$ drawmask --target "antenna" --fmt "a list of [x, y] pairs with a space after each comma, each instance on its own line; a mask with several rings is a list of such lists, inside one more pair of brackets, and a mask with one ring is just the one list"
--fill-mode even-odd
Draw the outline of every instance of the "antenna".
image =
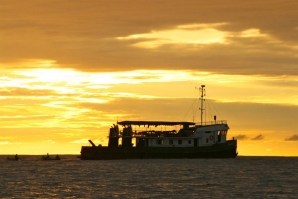
[[201, 90], [201, 99], [200, 97], [201, 103], [201, 108], [200, 106], [201, 114], [201, 125], [203, 125], [203, 111], [206, 109], [203, 108], [203, 104], [205, 93], [205, 85], [201, 85], [200, 92]]

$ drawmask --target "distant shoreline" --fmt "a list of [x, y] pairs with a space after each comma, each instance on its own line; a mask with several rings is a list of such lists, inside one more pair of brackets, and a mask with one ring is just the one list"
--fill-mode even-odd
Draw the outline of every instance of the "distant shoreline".
[[[298, 156], [250, 156], [238, 155], [236, 159], [239, 158], [247, 158], [245, 157], [254, 158], [275, 158], [273, 157], [280, 158], [298, 158]], [[80, 154], [65, 154], [53, 153], [48, 155], [53, 156], [58, 154], [60, 156], [80, 156]], [[47, 154], [18, 154], [18, 156], [44, 156]], [[0, 154], [0, 157], [14, 156], [16, 154]], [[208, 159], [207, 157], [206, 159]]]
[[[58, 154], [60, 157], [60, 155], [63, 156], [77, 156], [81, 154], [65, 154], [53, 153], [48, 155], [53, 156]], [[44, 156], [47, 154], [17, 154], [19, 156]], [[0, 154], [0, 158], [2, 156], [12, 156], [17, 155], [15, 154]]]

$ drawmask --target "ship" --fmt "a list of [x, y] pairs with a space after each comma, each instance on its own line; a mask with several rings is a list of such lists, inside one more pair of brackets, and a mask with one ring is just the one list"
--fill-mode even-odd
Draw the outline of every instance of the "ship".
[[233, 138], [231, 140], [227, 140], [227, 135], [229, 128], [226, 120], [217, 121], [215, 115], [212, 121], [207, 122], [203, 120], [203, 105], [205, 93], [205, 85], [201, 85], [200, 92], [201, 90], [201, 105], [200, 109], [201, 113], [201, 121], [198, 123], [181, 121], [177, 122], [169, 121], [140, 121], [130, 120], [120, 121], [110, 127], [108, 139], [108, 146], [97, 145], [96, 146], [92, 140], [88, 140], [90, 145], [81, 147], [81, 155], [79, 156], [81, 160], [102, 160], [125, 159], [162, 159], [201, 158], [234, 158], [238, 156], [237, 147], [237, 140]]

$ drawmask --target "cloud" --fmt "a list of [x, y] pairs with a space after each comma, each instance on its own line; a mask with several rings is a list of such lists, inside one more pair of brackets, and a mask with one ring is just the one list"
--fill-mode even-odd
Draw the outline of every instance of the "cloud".
[[49, 143], [54, 144], [57, 142], [53, 140], [45, 140], [45, 142]]
[[250, 140], [263, 140], [264, 138], [265, 137], [261, 134], [260, 134], [255, 137]]
[[0, 95], [3, 96], [39, 96], [37, 97], [44, 96], [50, 96], [56, 93], [50, 90], [42, 89], [31, 89], [16, 87], [6, 87], [4, 90], [3, 87], [0, 91]]
[[228, 35], [226, 32], [217, 30], [215, 27], [220, 24], [187, 24], [183, 25], [177, 26], [173, 29], [166, 30], [152, 31], [148, 33], [142, 34], [137, 34], [131, 35], [124, 37], [118, 37], [115, 39], [124, 40], [136, 40], [136, 43], [133, 44], [133, 46], [143, 48], [155, 48], [159, 47], [163, 45], [172, 44], [182, 45], [187, 44], [207, 44], [220, 43], [224, 43]]
[[298, 141], [298, 134], [295, 134], [287, 138], [285, 138], [285, 141]]
[[22, 142], [16, 142], [13, 144], [17, 144], [20, 145], [24, 143]]
[[261, 33], [259, 29], [247, 29], [239, 32], [225, 31], [216, 28], [223, 26], [228, 24], [224, 23], [218, 23], [214, 24], [210, 23], [211, 24], [191, 24], [179, 25], [171, 29], [152, 31], [148, 33], [138, 34], [129, 35], [124, 37], [116, 37], [116, 39], [120, 40], [129, 40], [133, 42], [132, 46], [142, 48], [156, 48], [160, 47], [164, 45], [174, 44], [180, 46], [188, 48], [188, 47], [184, 45], [190, 45], [189, 47], [193, 50], [194, 45], [199, 45], [200, 48], [204, 47], [204, 45], [217, 44], [223, 44], [221, 45], [232, 43], [235, 38], [249, 38], [267, 37], [269, 40], [269, 35]]
[[249, 138], [245, 135], [240, 134], [236, 136], [235, 135], [235, 139], [241, 140], [245, 140]]
[[88, 142], [89, 138], [82, 138], [82, 139], [71, 141], [70, 142], [70, 143], [79, 144], [86, 144], [90, 142]]
[[0, 141], [0, 145], [6, 145], [11, 143], [7, 141], [2, 141], [1, 143]]
[[101, 143], [105, 142], [108, 138], [106, 137], [104, 138], [102, 138], [94, 140], [94, 143]]
[[2, 67], [0, 68], [7, 69], [17, 69], [22, 70], [26, 69], [43, 68], [51, 68], [58, 67], [55, 60], [37, 59], [26, 59], [22, 60], [14, 60], [17, 62], [13, 62], [2, 64]]
[[[228, 3], [218, 0], [201, 4], [195, 1], [166, 1], [162, 4], [155, 0], [141, 3], [136, 0], [121, 3], [112, 1], [76, 2], [63, 1], [58, 3], [54, 3], [50, 1], [40, 5], [37, 0], [20, 2], [13, 0], [4, 5], [0, 5], [0, 36], [1, 40], [0, 53], [0, 63], [14, 63], [20, 60], [50, 60], [45, 64], [38, 61], [34, 64], [39, 67], [48, 67], [52, 65], [63, 68], [73, 68], [84, 71], [126, 71], [140, 69], [159, 69], [205, 71], [230, 74], [270, 74], [274, 75], [289, 74], [298, 74], [296, 67], [298, 60], [297, 54], [298, 48], [292, 45], [297, 43], [296, 1], [290, 0], [281, 7], [278, 0], [269, 0], [248, 2]], [[135, 48], [134, 45], [141, 46], [151, 46], [159, 48]], [[32, 5], [36, 8], [36, 12], [31, 12]], [[23, 67], [32, 67], [25, 63]], [[12, 69], [17, 66], [10, 64]], [[123, 9], [114, 9], [119, 6]]]
[[0, 116], [0, 119], [3, 121], [13, 121], [18, 122], [25, 121], [23, 122], [28, 121], [44, 121], [50, 119], [55, 119], [55, 116], [45, 115], [16, 115], [12, 116]]
[[255, 137], [250, 139], [248, 136], [241, 134], [238, 135], [234, 137], [239, 140], [249, 140], [247, 139], [254, 140], [263, 140], [264, 138], [264, 136], [260, 134]]

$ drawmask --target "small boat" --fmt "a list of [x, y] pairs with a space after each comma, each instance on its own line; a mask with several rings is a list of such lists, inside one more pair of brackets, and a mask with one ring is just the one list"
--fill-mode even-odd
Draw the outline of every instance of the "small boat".
[[60, 160], [60, 157], [58, 155], [54, 158], [52, 158], [48, 155], [46, 156], [44, 156], [40, 159], [43, 160], [47, 161], [50, 160]]
[[14, 158], [16, 157], [7, 157], [7, 160], [10, 161], [18, 161], [19, 159], [19, 157]]
[[40, 159], [45, 161], [56, 160], [60, 160], [60, 158], [48, 158], [44, 156]]

